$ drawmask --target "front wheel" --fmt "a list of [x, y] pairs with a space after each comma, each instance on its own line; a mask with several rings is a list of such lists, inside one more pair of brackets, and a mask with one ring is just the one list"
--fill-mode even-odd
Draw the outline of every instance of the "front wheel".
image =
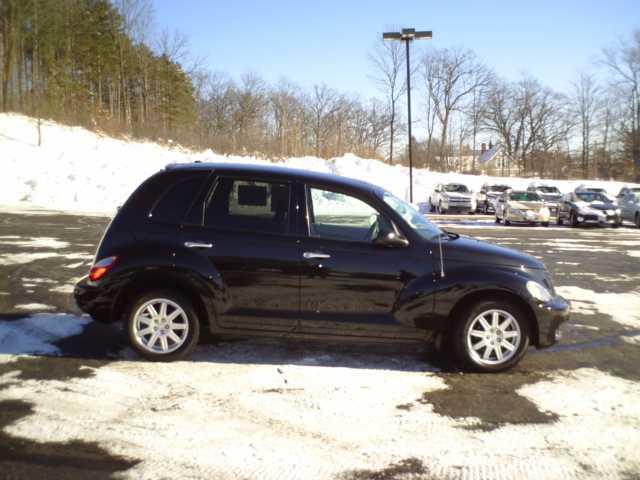
[[521, 308], [511, 302], [490, 300], [478, 302], [466, 311], [457, 323], [457, 327], [453, 333], [454, 350], [459, 361], [464, 368], [479, 372], [499, 372], [512, 368], [523, 358], [529, 345], [529, 327], [526, 316]]
[[575, 213], [576, 212], [571, 212], [570, 217], [570, 225], [573, 227], [577, 227], [578, 225], [577, 217]]
[[197, 344], [199, 336], [199, 319], [190, 301], [182, 295], [168, 291], [154, 291], [142, 295], [133, 301], [126, 318], [128, 335], [130, 343], [134, 350], [146, 359], [154, 361], [170, 361], [182, 358], [188, 354]]

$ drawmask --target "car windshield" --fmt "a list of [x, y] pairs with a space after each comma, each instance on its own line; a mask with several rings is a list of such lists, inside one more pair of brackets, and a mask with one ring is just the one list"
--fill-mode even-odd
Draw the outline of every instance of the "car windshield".
[[532, 202], [537, 201], [541, 201], [541, 197], [537, 193], [529, 192], [521, 192], [517, 191], [509, 193], [509, 199], [515, 201], [528, 201]]
[[589, 203], [596, 201], [605, 202], [609, 202], [609, 199], [604, 195], [600, 193], [596, 192], [579, 192], [575, 194], [579, 199]]
[[396, 197], [392, 194], [384, 190], [381, 195], [384, 202], [388, 205], [409, 224], [412, 229], [425, 239], [432, 240], [442, 234], [441, 230], [429, 221], [408, 203]]
[[468, 188], [464, 185], [460, 184], [449, 184], [444, 186], [444, 191], [449, 192], [467, 193], [469, 192]]
[[487, 190], [493, 192], [504, 192], [510, 188], [509, 186], [505, 185], [491, 185], [493, 186], [489, 186]]
[[557, 187], [547, 186], [539, 186], [538, 189], [539, 190], [544, 193], [546, 193], [559, 194], [560, 192]]

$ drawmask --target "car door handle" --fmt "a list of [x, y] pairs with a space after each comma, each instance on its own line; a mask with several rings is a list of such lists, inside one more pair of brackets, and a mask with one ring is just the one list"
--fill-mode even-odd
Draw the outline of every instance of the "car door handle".
[[212, 248], [214, 244], [210, 243], [206, 243], [196, 242], [186, 241], [185, 243], [184, 241], [184, 246], [188, 248]]
[[326, 259], [331, 258], [331, 255], [325, 253], [313, 252], [304, 252], [303, 254], [303, 258], [308, 259]]

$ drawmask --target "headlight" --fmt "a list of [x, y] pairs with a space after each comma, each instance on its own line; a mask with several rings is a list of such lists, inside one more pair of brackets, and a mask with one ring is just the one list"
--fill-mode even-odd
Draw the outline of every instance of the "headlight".
[[538, 300], [542, 302], [547, 302], [551, 300], [553, 295], [549, 292], [546, 288], [540, 284], [534, 281], [528, 281], [526, 285], [528, 291], [534, 299]]
[[618, 208], [615, 210], [615, 214], [618, 215], [622, 214], [621, 213], [621, 209], [619, 208]]

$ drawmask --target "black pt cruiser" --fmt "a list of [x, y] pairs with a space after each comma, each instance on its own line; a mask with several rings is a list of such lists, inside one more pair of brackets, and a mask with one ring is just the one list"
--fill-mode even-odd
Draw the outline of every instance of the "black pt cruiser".
[[326, 174], [268, 166], [196, 163], [171, 165], [146, 180], [118, 211], [101, 240], [91, 272], [76, 285], [74, 294], [79, 307], [100, 322], [124, 321], [132, 348], [150, 360], [174, 360], [187, 354], [196, 344], [203, 327], [215, 335], [283, 335], [304, 338], [419, 342], [432, 340], [451, 349], [465, 368], [489, 372], [506, 370], [519, 362], [531, 344], [539, 348], [554, 345], [560, 324], [568, 319], [570, 305], [555, 293], [547, 268], [532, 256], [438, 229], [408, 204], [383, 189], [369, 183]]

